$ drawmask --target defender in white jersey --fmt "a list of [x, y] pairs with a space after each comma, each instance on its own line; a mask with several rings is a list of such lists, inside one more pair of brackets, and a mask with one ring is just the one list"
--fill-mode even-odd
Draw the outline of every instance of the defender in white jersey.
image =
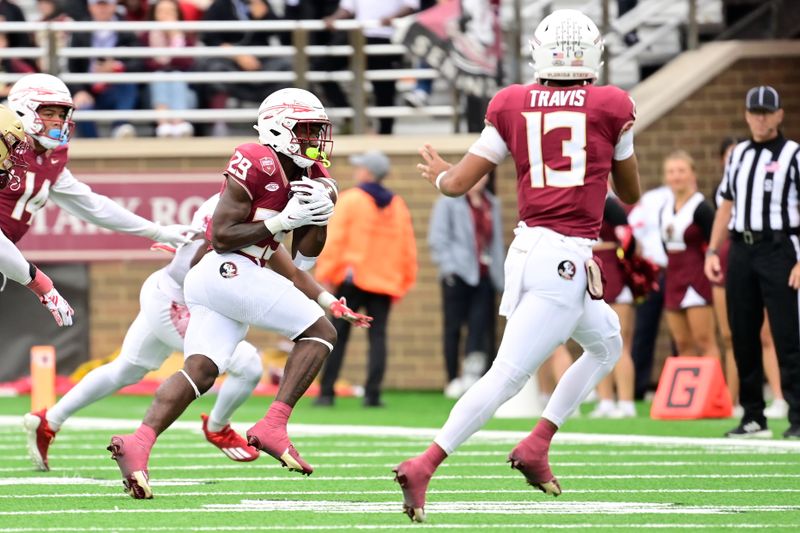
[[61, 80], [48, 74], [29, 74], [13, 84], [8, 96], [8, 106], [20, 118], [32, 149], [24, 152], [20, 158], [27, 169], [6, 187], [0, 189], [0, 274], [29, 288], [47, 309], [59, 326], [70, 326], [73, 321], [73, 310], [55, 288], [51, 279], [38, 268], [27, 261], [15, 245], [30, 228], [32, 218], [50, 199], [61, 208], [83, 220], [114, 231], [132, 234], [175, 245], [187, 243], [191, 240], [186, 235], [192, 228], [179, 224], [163, 226], [134, 214], [105, 196], [93, 192], [90, 187], [76, 179], [67, 167], [69, 159], [68, 144], [73, 124], [71, 118], [74, 106], [70, 92]]
[[[168, 265], [149, 276], [143, 285], [140, 294], [140, 312], [126, 333], [120, 354], [115, 360], [90, 372], [52, 407], [24, 415], [24, 424], [28, 437], [28, 451], [34, 466], [41, 471], [49, 471], [48, 450], [62, 424], [77, 411], [129, 385], [139, 382], [148, 371], [157, 369], [172, 352], [183, 351], [184, 337], [189, 318], [189, 312], [184, 300], [183, 289], [184, 280], [196, 255], [206, 250], [207, 242], [201, 238], [175, 250], [175, 256]], [[260, 454], [230, 427], [230, 416], [250, 395], [259, 382], [263, 369], [257, 349], [250, 343], [243, 341], [236, 346], [228, 373], [210, 415], [202, 415], [202, 428], [207, 440], [219, 448], [226, 456], [235, 461], [253, 461]], [[207, 200], [195, 213], [191, 226], [204, 232], [219, 198], [217, 194]]]

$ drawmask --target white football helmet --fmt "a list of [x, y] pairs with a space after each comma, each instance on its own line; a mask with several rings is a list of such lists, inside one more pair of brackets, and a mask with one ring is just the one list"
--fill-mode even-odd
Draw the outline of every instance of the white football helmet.
[[530, 40], [533, 62], [537, 79], [566, 80], [597, 80], [602, 63], [603, 40], [598, 28], [591, 19], [578, 10], [562, 9], [555, 11], [543, 19], [535, 30], [534, 37]]
[[[280, 89], [266, 97], [259, 107], [257, 125], [253, 127], [259, 132], [259, 143], [272, 147], [275, 151], [291, 158], [296, 165], [302, 168], [309, 168], [316, 160], [327, 164], [333, 143], [331, 136], [331, 123], [320, 100], [314, 95], [306, 90], [295, 88]], [[312, 130], [311, 125], [321, 125], [318, 133]]]
[[[62, 80], [52, 75], [36, 73], [25, 76], [16, 82], [11, 89], [8, 96], [9, 107], [20, 117], [26, 132], [39, 142], [45, 149], [52, 149], [68, 142], [74, 123], [71, 119], [75, 107], [69, 90]], [[45, 125], [37, 110], [42, 106], [62, 106], [67, 108], [66, 119], [62, 121], [60, 128], [55, 128], [45, 131]]]

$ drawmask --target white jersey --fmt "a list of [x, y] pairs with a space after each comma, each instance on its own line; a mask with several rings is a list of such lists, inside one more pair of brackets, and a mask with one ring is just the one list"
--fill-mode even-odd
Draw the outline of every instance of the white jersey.
[[637, 241], [641, 244], [642, 256], [663, 268], [667, 266], [667, 258], [661, 238], [660, 215], [663, 208], [672, 198], [672, 194], [668, 187], [662, 186], [643, 194], [640, 200], [628, 215], [628, 220]]
[[[203, 239], [199, 239], [178, 249], [171, 263], [161, 270], [158, 280], [158, 287], [176, 303], [181, 304], [185, 303], [183, 292], [185, 277], [191, 266], [191, 262], [200, 247], [206, 244]], [[211, 218], [218, 203], [220, 196], [218, 192], [205, 201], [197, 210], [192, 218], [191, 227], [201, 230], [201, 235], [205, 233], [210, 223]]]

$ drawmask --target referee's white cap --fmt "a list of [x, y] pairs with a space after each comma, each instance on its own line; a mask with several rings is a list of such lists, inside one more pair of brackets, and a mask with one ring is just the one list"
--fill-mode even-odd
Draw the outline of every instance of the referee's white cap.
[[760, 111], [773, 112], [781, 108], [779, 94], [772, 86], [758, 86], [750, 89], [747, 94], [746, 99], [746, 109], [749, 111]]

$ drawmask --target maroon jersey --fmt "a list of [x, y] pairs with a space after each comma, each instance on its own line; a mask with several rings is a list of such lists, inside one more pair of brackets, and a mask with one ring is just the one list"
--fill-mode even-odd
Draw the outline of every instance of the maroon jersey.
[[[228, 176], [244, 187], [252, 201], [248, 220], [253, 221], [263, 221], [275, 216], [284, 209], [290, 197], [291, 187], [276, 152], [270, 147], [256, 143], [247, 143], [237, 146], [224, 172]], [[235, 252], [252, 259], [261, 266], [265, 266], [266, 262], [285, 237], [285, 233], [281, 232], [241, 249]], [[329, 177], [327, 170], [319, 163], [315, 163], [307, 172], [310, 178]], [[210, 223], [206, 233], [209, 239], [212, 229]], [[222, 188], [228, 186], [226, 181]]]
[[50, 188], [56, 181], [68, 162], [68, 150], [66, 145], [57, 148], [50, 152], [36, 154], [33, 150], [27, 151], [24, 160], [28, 166], [25, 176], [17, 190], [12, 190], [10, 186], [0, 190], [0, 228], [9, 240], [16, 243], [23, 237], [30, 227], [32, 216], [43, 207], [48, 199]]
[[516, 164], [519, 218], [529, 226], [543, 226], [564, 235], [596, 239], [600, 231], [608, 180], [615, 147], [624, 128], [635, 119], [634, 104], [626, 92], [614, 86], [585, 86], [553, 87], [534, 84], [509, 86], [495, 95], [488, 107], [486, 118], [497, 130], [505, 142]]

